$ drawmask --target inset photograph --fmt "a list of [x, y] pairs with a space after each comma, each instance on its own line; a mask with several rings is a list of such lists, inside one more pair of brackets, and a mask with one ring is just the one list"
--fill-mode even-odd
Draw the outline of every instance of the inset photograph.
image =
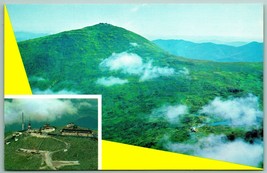
[[83, 96], [79, 99], [79, 95], [67, 97], [63, 96], [51, 96], [48, 95], [44, 96], [12, 97], [5, 98], [4, 103], [5, 131], [4, 162], [5, 166], [5, 170], [98, 170], [98, 142], [101, 136], [98, 125], [99, 113], [99, 97]]

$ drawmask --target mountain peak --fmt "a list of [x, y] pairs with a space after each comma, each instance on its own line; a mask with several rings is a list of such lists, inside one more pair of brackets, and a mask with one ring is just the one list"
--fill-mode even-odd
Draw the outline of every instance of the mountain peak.
[[93, 26], [114, 26], [108, 23], [99, 23]]
[[118, 27], [108, 23], [99, 23], [97, 24], [85, 27], [85, 29], [88, 28], [93, 28], [91, 27], [98, 28], [102, 28], [109, 27], [113, 27], [120, 28]]
[[93, 25], [93, 26], [97, 27], [95, 26], [100, 27], [108, 27], [113, 26], [113, 27], [115, 26], [108, 23], [100, 23]]
[[[23, 60], [28, 62], [39, 61], [35, 64], [42, 64], [42, 67], [26, 67], [27, 74], [34, 74], [40, 68], [52, 68], [49, 66], [57, 66], [61, 64], [64, 68], [68, 65], [62, 65], [66, 62], [75, 64], [80, 62], [80, 65], [89, 66], [96, 62], [100, 63], [102, 59], [107, 58], [114, 53], [129, 52], [144, 56], [144, 60], [149, 60], [151, 56], [160, 58], [169, 55], [153, 43], [141, 36], [124, 28], [105, 23], [100, 23], [95, 25], [76, 30], [66, 31], [52, 35], [21, 42], [18, 44]], [[64, 71], [66, 76], [70, 76], [69, 71]], [[98, 66], [94, 69], [97, 73]], [[69, 59], [75, 59], [75, 61], [69, 61]], [[60, 69], [62, 73], [64, 69]]]

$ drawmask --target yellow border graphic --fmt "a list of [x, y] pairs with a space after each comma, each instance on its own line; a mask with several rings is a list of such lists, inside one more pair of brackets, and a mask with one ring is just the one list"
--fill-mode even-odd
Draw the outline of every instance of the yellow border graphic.
[[4, 94], [7, 95], [19, 95], [24, 94], [31, 95], [32, 93], [24, 67], [18, 47], [14, 34], [11, 23], [6, 6], [4, 6]]
[[124, 144], [102, 140], [102, 169], [105, 170], [263, 170], [259, 168], [242, 165], [232, 163], [203, 158], [181, 154], [140, 147]]

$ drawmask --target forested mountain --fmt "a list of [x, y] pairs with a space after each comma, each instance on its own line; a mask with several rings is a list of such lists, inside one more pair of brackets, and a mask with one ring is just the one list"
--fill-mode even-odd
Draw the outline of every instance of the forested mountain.
[[247, 44], [238, 47], [221, 44], [207, 43], [196, 43], [188, 41], [182, 40], [154, 40], [153, 42], [163, 49], [175, 55], [193, 59], [209, 60], [223, 62], [263, 62], [263, 43], [255, 42], [251, 42]]
[[[49, 94], [102, 94], [103, 104], [102, 131], [103, 139], [152, 148], [199, 155], [195, 153], [172, 149], [167, 143], [178, 142], [184, 144], [195, 144], [199, 140], [212, 134], [228, 136], [232, 134], [237, 138], [253, 142], [254, 138], [246, 138], [246, 134], [254, 127], [258, 132], [262, 131], [262, 122], [261, 113], [263, 106], [263, 62], [220, 62], [188, 59], [192, 57], [183, 58], [172, 54], [165, 51], [152, 42], [137, 34], [122, 28], [102, 23], [96, 25], [21, 42], [18, 43], [21, 54], [33, 93]], [[232, 126], [228, 124], [236, 121], [230, 115], [223, 117], [232, 111], [222, 113], [217, 111], [237, 110], [237, 116], [241, 121], [246, 109], [240, 105], [252, 106], [255, 114], [250, 122]], [[218, 61], [223, 59], [216, 54], [224, 49], [231, 50], [231, 46], [220, 46], [209, 43], [200, 46], [199, 51], [207, 46], [211, 55], [213, 51], [215, 57], [206, 58]], [[250, 57], [249, 49], [260, 48], [259, 43], [252, 43], [238, 48]], [[186, 46], [191, 47], [194, 43], [185, 42], [180, 50], [186, 50]], [[211, 124], [218, 121], [229, 123], [217, 126]], [[198, 133], [194, 133], [191, 127], [199, 127]], [[263, 61], [255, 56], [253, 61]], [[224, 109], [215, 109], [219, 105]], [[210, 53], [203, 53], [206, 57]], [[239, 61], [244, 60], [236, 58]]]

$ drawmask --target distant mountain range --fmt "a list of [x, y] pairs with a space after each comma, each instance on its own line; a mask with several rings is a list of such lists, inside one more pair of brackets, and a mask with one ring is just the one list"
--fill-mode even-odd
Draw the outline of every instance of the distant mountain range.
[[22, 41], [23, 41], [36, 38], [46, 36], [50, 34], [46, 33], [39, 33], [23, 32], [15, 32], [15, 35], [17, 42]]
[[[207, 60], [222, 62], [263, 62], [263, 43], [255, 42], [246, 43], [244, 42], [237, 42], [225, 43], [217, 41], [213, 41], [209, 42], [199, 43], [183, 40], [178, 40], [170, 39], [166, 40], [160, 39], [156, 39], [158, 40], [151, 41], [164, 50], [174, 55], [192, 59]], [[50, 35], [50, 34], [46, 33], [42, 33], [20, 32], [15, 32], [16, 39], [18, 42], [33, 39]]]
[[209, 60], [221, 62], [263, 62], [263, 43], [255, 42], [251, 42], [247, 44], [238, 47], [229, 45], [210, 43], [212, 42], [202, 43], [196, 43], [188, 41], [182, 40], [162, 40], [154, 40], [153, 42], [163, 49], [174, 55], [180, 56], [193, 59], [205, 60]]

